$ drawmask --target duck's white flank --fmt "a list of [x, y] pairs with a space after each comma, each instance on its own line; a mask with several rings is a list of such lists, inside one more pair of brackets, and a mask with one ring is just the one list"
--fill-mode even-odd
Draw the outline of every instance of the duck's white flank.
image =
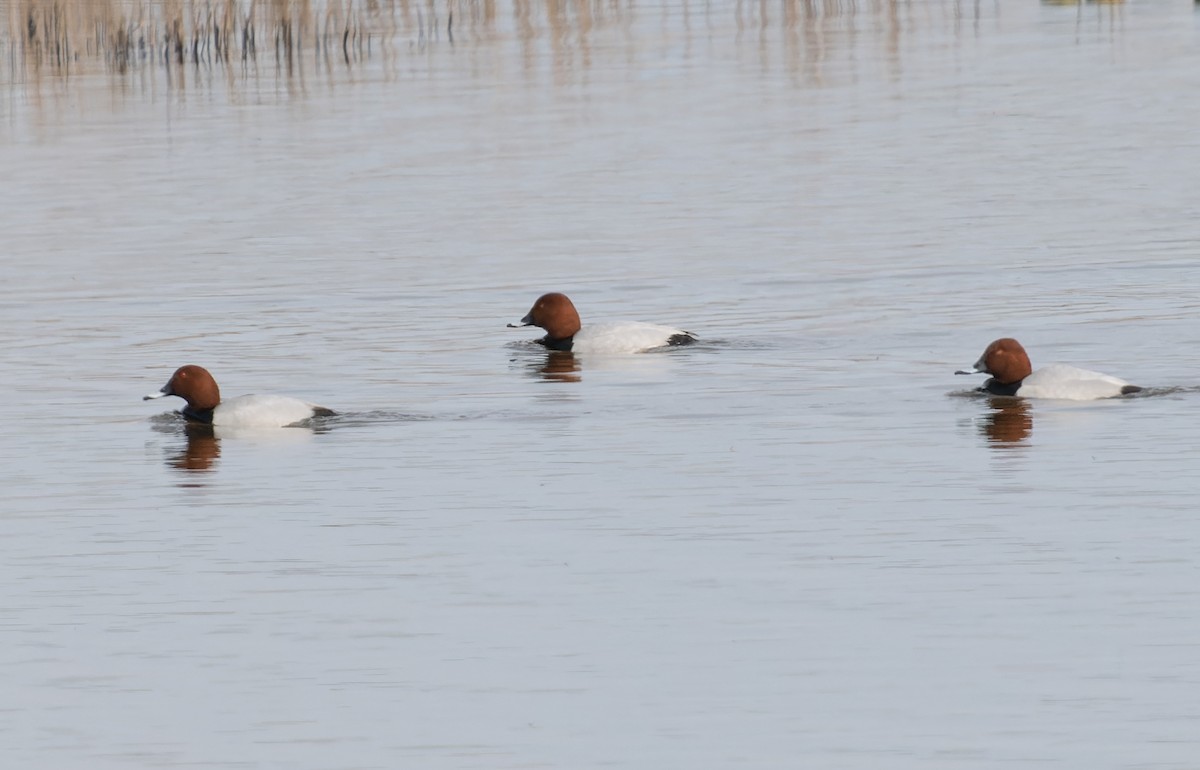
[[585, 353], [634, 353], [669, 345], [671, 338], [677, 335], [689, 335], [685, 331], [668, 326], [638, 322], [612, 322], [608, 323], [585, 324], [573, 338], [572, 352]]

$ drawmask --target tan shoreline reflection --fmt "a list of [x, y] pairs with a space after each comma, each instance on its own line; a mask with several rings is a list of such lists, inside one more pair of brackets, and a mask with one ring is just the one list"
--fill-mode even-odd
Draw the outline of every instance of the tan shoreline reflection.
[[999, 446], [1016, 446], [1028, 439], [1033, 430], [1033, 419], [1031, 407], [1027, 400], [1011, 397], [993, 397], [988, 400], [992, 411], [983, 417], [980, 430], [990, 443]]

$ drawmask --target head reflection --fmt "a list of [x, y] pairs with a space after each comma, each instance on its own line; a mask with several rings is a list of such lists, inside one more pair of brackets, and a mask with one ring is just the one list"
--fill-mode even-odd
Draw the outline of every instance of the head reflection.
[[544, 360], [538, 360], [530, 365], [531, 374], [549, 381], [566, 382], [578, 382], [582, 379], [580, 373], [581, 368], [579, 362], [570, 351], [549, 351]]
[[210, 425], [190, 424], [185, 427], [186, 444], [182, 450], [169, 453], [166, 462], [169, 467], [188, 472], [211, 470], [220, 455], [219, 441]]
[[1033, 418], [1030, 404], [1026, 400], [1013, 397], [993, 397], [988, 400], [991, 411], [983, 417], [980, 430], [990, 443], [1001, 447], [1018, 445], [1031, 435], [1033, 427]]

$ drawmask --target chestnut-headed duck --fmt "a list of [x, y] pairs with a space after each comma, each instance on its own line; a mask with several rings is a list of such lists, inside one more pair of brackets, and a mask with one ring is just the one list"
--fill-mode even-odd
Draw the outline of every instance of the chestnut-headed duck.
[[569, 298], [562, 293], [552, 292], [540, 296], [519, 324], [507, 324], [511, 328], [533, 325], [544, 329], [548, 334], [535, 342], [553, 350], [586, 353], [635, 353], [661, 347], [686, 345], [696, 342], [697, 338], [689, 332], [667, 326], [637, 322], [598, 323], [582, 326], [578, 312]]
[[1063, 364], [1050, 364], [1034, 372], [1029, 357], [1020, 343], [1013, 338], [1002, 338], [992, 342], [971, 370], [955, 372], [959, 374], [987, 373], [991, 376], [979, 390], [996, 395], [1030, 398], [1076, 400], [1093, 400], [1141, 392], [1141, 387], [1112, 376]]
[[217, 383], [208, 370], [196, 365], [185, 365], [176, 370], [168, 382], [160, 390], [144, 396], [144, 400], [177, 395], [188, 403], [180, 412], [188, 421], [222, 427], [243, 428], [287, 427], [314, 417], [334, 416], [336, 412], [317, 405], [286, 396], [270, 395], [246, 395], [222, 401]]

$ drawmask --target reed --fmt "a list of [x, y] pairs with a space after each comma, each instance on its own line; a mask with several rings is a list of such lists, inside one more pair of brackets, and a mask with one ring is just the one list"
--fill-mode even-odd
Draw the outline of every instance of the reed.
[[[861, 15], [886, 19], [887, 44], [894, 46], [907, 17], [936, 11], [958, 20], [971, 4], [969, 0], [941, 0], [915, 4], [901, 0], [736, 0], [721, 4], [708, 0], [641, 3], [637, 0], [0, 0], [8, 24], [0, 23], [0, 83], [25, 82], [41, 74], [64, 75], [100, 69], [119, 74], [150, 67], [163, 68], [182, 77], [184, 67], [258, 73], [263, 63], [273, 63], [278, 74], [301, 75], [310, 64], [354, 66], [378, 51], [389, 58], [405, 36], [414, 52], [434, 44], [472, 43], [511, 33], [528, 68], [541, 53], [548, 53], [557, 74], [590, 67], [592, 38], [611, 30], [628, 40], [637, 14], [656, 14], [664, 34], [691, 35], [694, 28], [710, 28], [715, 16], [727, 15], [739, 35], [748, 30], [780, 28], [790, 65], [820, 81], [821, 68], [804, 64], [830, 55], [828, 29]], [[1040, 0], [1044, 3], [1119, 3], [1123, 0]]]
[[350, 64], [369, 55], [373, 39], [395, 31], [393, 19], [407, 16], [408, 0], [14, 0], [4, 4], [8, 13], [7, 25], [0, 27], [0, 49], [16, 80], [33, 73], [70, 74], [99, 66], [118, 73], [145, 66], [227, 66], [237, 63], [258, 63], [262, 57], [272, 57], [279, 68], [291, 72], [302, 59], [331, 59]]

